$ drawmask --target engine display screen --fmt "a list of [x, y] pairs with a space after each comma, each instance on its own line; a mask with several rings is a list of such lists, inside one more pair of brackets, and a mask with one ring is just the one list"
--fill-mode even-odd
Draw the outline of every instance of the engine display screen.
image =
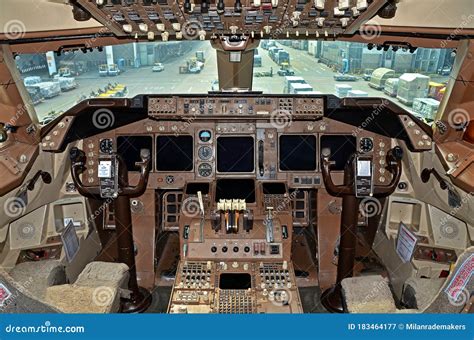
[[349, 135], [323, 135], [321, 138], [321, 151], [325, 148], [329, 148], [330, 152], [330, 161], [335, 161], [334, 170], [344, 170], [345, 164], [349, 159], [356, 151], [356, 137]]
[[[153, 138], [150, 136], [118, 136], [117, 139], [117, 151], [119, 155], [123, 158], [129, 171], [139, 171], [139, 168], [135, 167], [135, 163], [141, 161], [140, 153], [141, 149], [148, 149], [151, 156], [152, 152]], [[150, 168], [152, 163], [150, 162]]]
[[183, 135], [181, 136], [158, 136], [156, 143], [156, 167], [157, 171], [191, 171], [193, 168], [193, 137], [188, 135]]
[[220, 289], [247, 289], [251, 288], [251, 275], [247, 273], [224, 273], [220, 275], [219, 286]]
[[221, 137], [217, 138], [217, 172], [254, 172], [254, 139], [251, 137], [237, 137], [233, 136], [231, 137]]
[[279, 139], [279, 158], [280, 170], [285, 171], [311, 171], [316, 170], [316, 156], [317, 152], [316, 145], [316, 137], [313, 135], [282, 135]]

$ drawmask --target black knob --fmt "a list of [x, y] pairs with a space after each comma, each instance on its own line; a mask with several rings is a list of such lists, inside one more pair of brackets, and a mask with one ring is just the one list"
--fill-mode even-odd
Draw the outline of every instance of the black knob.
[[219, 0], [218, 4], [217, 5], [217, 12], [220, 14], [224, 12], [225, 10], [225, 4], [223, 0]]
[[217, 252], [217, 247], [216, 246], [212, 246], [211, 248], [211, 252], [213, 253]]
[[395, 160], [398, 161], [402, 160], [403, 156], [403, 149], [401, 147], [397, 146], [390, 151], [392, 151], [392, 155]]
[[227, 246], [223, 246], [225, 247], [222, 247], [222, 252], [226, 253], [228, 251], [228, 247]]
[[190, 0], [185, 0], [184, 5], [184, 10], [186, 13], [190, 13], [191, 12], [191, 8], [192, 8]]
[[237, 253], [239, 251], [239, 247], [235, 246], [234, 248], [233, 246], [233, 252]]
[[395, 2], [391, 3], [386, 4], [382, 9], [381, 8], [377, 14], [382, 18], [386, 19], [390, 19], [394, 17], [396, 13], [397, 9], [397, 6]]
[[85, 154], [83, 151], [76, 147], [72, 147], [69, 154], [71, 160], [75, 162], [77, 162], [82, 160], [85, 158]]
[[209, 9], [209, 3], [205, 0], [203, 0], [201, 4], [201, 13], [208, 13]]
[[234, 11], [237, 13], [240, 13], [242, 10], [242, 5], [240, 0], [236, 0], [234, 7]]
[[244, 246], [244, 252], [246, 253], [250, 252], [250, 247], [246, 246], [245, 248]]
[[406, 190], [408, 188], [408, 184], [405, 182], [400, 182], [398, 185], [398, 189], [401, 190]]

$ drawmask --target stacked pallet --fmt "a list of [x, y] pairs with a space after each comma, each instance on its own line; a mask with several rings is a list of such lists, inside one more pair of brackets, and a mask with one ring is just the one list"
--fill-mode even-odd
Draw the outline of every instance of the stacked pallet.
[[341, 98], [343, 97], [347, 97], [349, 92], [350, 91], [352, 90], [352, 86], [345, 84], [336, 84], [335, 87], [335, 95]]
[[407, 105], [411, 106], [415, 98], [424, 98], [428, 96], [428, 90], [430, 78], [424, 75], [416, 73], [406, 73], [399, 77], [397, 99], [401, 102]]

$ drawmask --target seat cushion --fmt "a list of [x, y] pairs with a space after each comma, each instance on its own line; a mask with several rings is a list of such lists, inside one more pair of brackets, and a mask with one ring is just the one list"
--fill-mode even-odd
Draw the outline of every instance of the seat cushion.
[[120, 289], [127, 287], [129, 275], [127, 265], [120, 263], [98, 262], [90, 262], [84, 269], [78, 277], [74, 284], [70, 284], [48, 287], [46, 295], [46, 301], [65, 313], [112, 313], [119, 312], [120, 308]]
[[120, 299], [117, 287], [103, 286], [94, 287], [86, 286], [82, 286], [66, 284], [67, 285], [52, 286], [47, 288], [45, 301], [62, 312], [67, 313], [115, 313], [119, 311], [120, 307]]
[[9, 272], [10, 276], [20, 285], [24, 287], [35, 297], [39, 299], [44, 299], [48, 287], [56, 285], [65, 284], [66, 280], [65, 266], [59, 260], [45, 260], [43, 261], [38, 261], [24, 262], [17, 265]]
[[404, 285], [402, 297], [402, 301], [404, 305], [408, 308], [412, 308], [424, 310], [430, 303], [437, 295], [446, 279], [444, 278], [436, 278], [432, 279], [420, 278], [408, 278]]
[[128, 280], [129, 276], [128, 271], [128, 266], [122, 263], [98, 262], [92, 262], [87, 265], [78, 277], [74, 285], [95, 287], [102, 286], [109, 286], [117, 288], [127, 288]]
[[[43, 300], [37, 297], [32, 295], [25, 285], [20, 284], [13, 279], [8, 272], [0, 269], [0, 314], [5, 313], [13, 313], [17, 314], [32, 313], [59, 313], [60, 311], [53, 306], [47, 303]], [[34, 285], [34, 282], [30, 283]]]
[[346, 310], [350, 313], [392, 313], [396, 312], [396, 307], [391, 290], [389, 286], [389, 281], [384, 277], [377, 275], [373, 275], [369, 276], [363, 276], [343, 279], [341, 283], [342, 287], [342, 291], [345, 303]]

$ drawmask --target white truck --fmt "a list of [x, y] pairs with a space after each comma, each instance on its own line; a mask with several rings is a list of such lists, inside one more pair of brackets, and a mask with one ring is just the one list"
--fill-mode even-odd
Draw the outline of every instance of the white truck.
[[67, 77], [56, 75], [54, 78], [54, 80], [58, 82], [60, 86], [61, 91], [65, 92], [76, 88], [78, 85], [74, 77]]

